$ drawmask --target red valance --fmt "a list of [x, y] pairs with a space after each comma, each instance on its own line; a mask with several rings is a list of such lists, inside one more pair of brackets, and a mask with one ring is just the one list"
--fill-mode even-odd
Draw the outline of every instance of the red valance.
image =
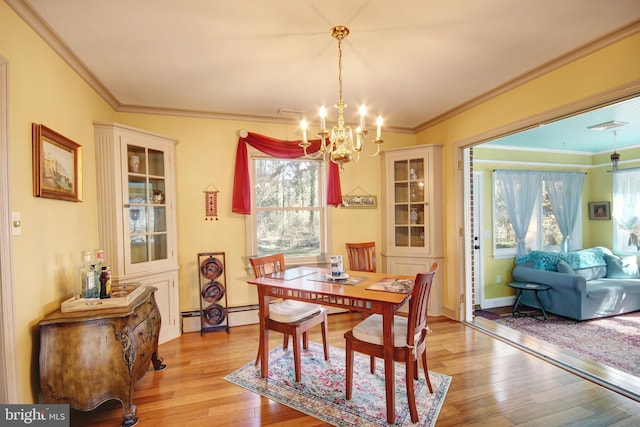
[[[246, 143], [262, 152], [277, 158], [291, 159], [304, 156], [304, 150], [298, 145], [300, 141], [285, 141], [249, 132], [246, 137], [240, 137], [238, 141], [235, 170], [232, 209], [233, 213], [246, 214], [251, 214], [251, 195], [249, 174], [248, 155]], [[328, 162], [327, 199], [327, 205], [339, 206], [342, 202], [338, 165], [332, 162]], [[312, 145], [306, 150], [310, 153], [316, 153], [320, 148], [320, 140], [309, 141]]]

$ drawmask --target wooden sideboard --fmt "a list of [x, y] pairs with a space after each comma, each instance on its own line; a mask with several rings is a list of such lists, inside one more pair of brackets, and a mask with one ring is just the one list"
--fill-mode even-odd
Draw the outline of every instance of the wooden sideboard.
[[132, 401], [136, 381], [142, 377], [152, 362], [155, 370], [161, 370], [166, 367], [157, 353], [161, 319], [154, 295], [156, 288], [147, 285], [145, 291], [126, 307], [64, 313], [59, 310], [47, 316], [40, 323], [40, 353], [39, 358], [40, 382], [44, 403], [65, 403], [78, 410], [88, 411], [111, 399], [117, 399], [123, 403], [123, 427], [129, 427], [137, 424], [136, 407]]

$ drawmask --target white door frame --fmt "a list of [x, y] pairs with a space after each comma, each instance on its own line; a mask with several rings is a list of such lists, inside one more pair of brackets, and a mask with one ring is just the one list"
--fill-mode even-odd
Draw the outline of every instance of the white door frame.
[[3, 345], [0, 354], [0, 403], [18, 404], [18, 392], [15, 331], [15, 317], [11, 243], [11, 214], [9, 184], [9, 167], [8, 132], [8, 62], [0, 55], [0, 306], [1, 310], [0, 327], [0, 341]]

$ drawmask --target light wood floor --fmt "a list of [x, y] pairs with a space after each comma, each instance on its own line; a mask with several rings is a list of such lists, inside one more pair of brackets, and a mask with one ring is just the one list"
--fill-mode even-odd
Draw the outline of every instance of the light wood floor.
[[[427, 352], [430, 370], [452, 376], [453, 380], [438, 419], [437, 426], [481, 425], [486, 426], [640, 426], [640, 402], [621, 395], [571, 373], [464, 324], [435, 316], [429, 323], [433, 334], [429, 336]], [[251, 325], [231, 328], [231, 332], [210, 332], [201, 337], [199, 333], [188, 333], [175, 340], [161, 345], [159, 351], [167, 366], [166, 370], [156, 372], [151, 368], [137, 384], [134, 400], [141, 426], [320, 426], [327, 425], [318, 420], [248, 391], [222, 379], [225, 375], [254, 360], [257, 349], [258, 326]], [[121, 421], [121, 405], [116, 401], [110, 401], [95, 410], [84, 413], [72, 409], [71, 426], [118, 426]], [[330, 314], [330, 342], [332, 346], [344, 348], [343, 332], [361, 319], [359, 314]], [[281, 343], [281, 334], [271, 333], [271, 349]], [[321, 342], [319, 332], [310, 338]]]

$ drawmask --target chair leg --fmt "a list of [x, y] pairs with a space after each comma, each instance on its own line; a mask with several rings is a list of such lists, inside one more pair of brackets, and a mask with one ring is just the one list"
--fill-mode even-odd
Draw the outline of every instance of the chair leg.
[[289, 335], [287, 334], [283, 334], [283, 342], [282, 346], [284, 350], [288, 349], [289, 337]]
[[306, 331], [302, 334], [303, 347], [305, 350], [308, 349], [308, 335]]
[[418, 417], [415, 399], [414, 379], [415, 375], [415, 362], [411, 356], [411, 360], [406, 360], [406, 382], [407, 398], [409, 406], [411, 420], [414, 424], [418, 422]]
[[324, 354], [325, 360], [329, 361], [329, 355], [328, 334], [328, 322], [324, 321], [326, 322], [322, 322], [321, 327], [323, 344]]
[[434, 393], [433, 392], [432, 384], [431, 384], [428, 370], [427, 361], [426, 351], [422, 353], [422, 356], [423, 368], [426, 380], [430, 393]]
[[352, 389], [353, 367], [353, 350], [351, 344], [349, 340], [347, 340], [345, 354], [346, 352], [346, 400], [350, 400], [352, 396]]
[[376, 365], [375, 358], [374, 356], [370, 356], [370, 373], [373, 374], [375, 373]]
[[257, 357], [256, 355], [255, 364], [256, 367], [259, 363], [261, 358], [261, 346], [259, 342]]
[[294, 360], [295, 382], [301, 382], [301, 362], [300, 335], [298, 331], [296, 331], [293, 336], [293, 348]]

